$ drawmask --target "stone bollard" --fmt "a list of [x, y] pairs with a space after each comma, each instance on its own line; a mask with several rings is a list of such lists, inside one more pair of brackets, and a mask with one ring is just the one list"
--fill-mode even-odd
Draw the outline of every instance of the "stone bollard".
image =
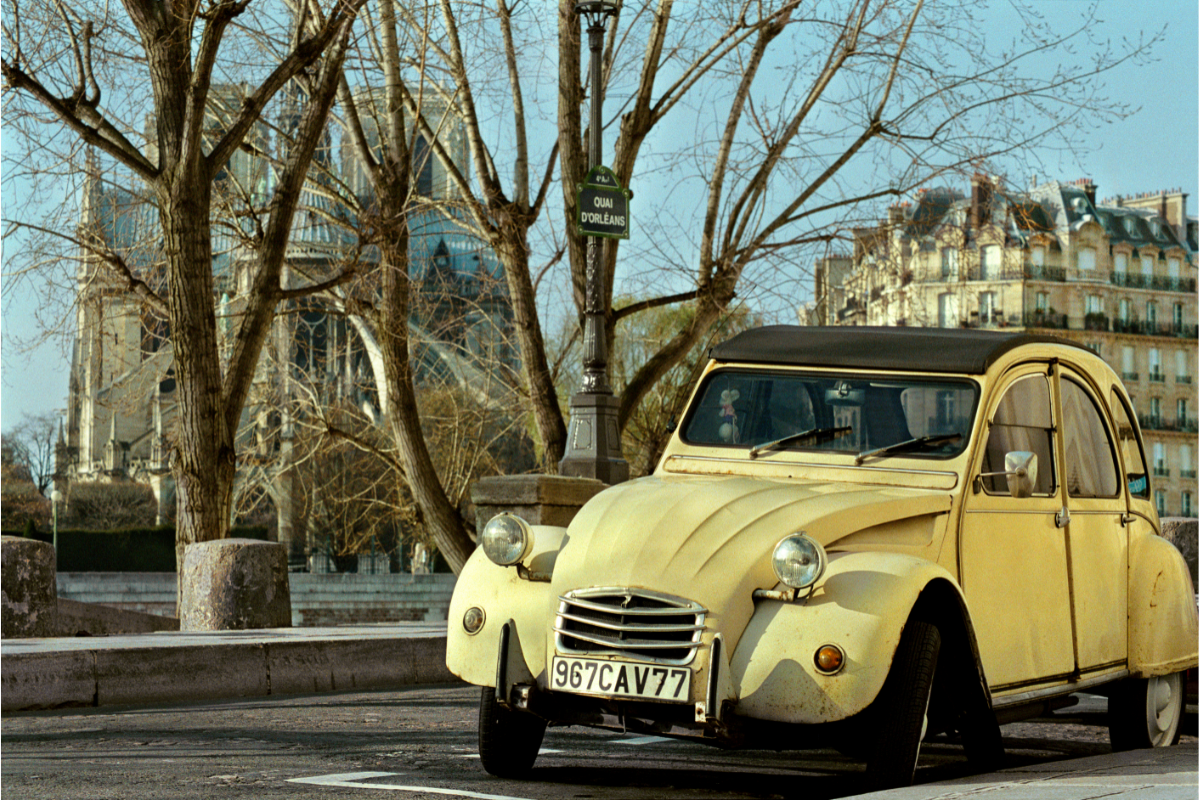
[[1193, 580], [1193, 585], [1197, 585], [1198, 559], [1198, 522], [1196, 518], [1166, 517], [1161, 519], [1161, 531], [1164, 538], [1171, 542], [1180, 550], [1187, 564]]
[[287, 549], [283, 544], [247, 539], [225, 539], [188, 545], [185, 550], [181, 583], [180, 630], [234, 630], [291, 627], [291, 611]]
[[3, 536], [0, 546], [0, 591], [2, 595], [2, 607], [0, 611], [0, 634], [4, 638], [52, 637], [57, 634], [58, 623], [56, 573], [56, 555], [51, 544], [13, 536]]

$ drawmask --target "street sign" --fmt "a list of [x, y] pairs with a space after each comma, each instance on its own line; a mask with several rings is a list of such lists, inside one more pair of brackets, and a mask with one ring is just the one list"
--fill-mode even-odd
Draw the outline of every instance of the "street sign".
[[590, 170], [583, 184], [578, 187], [577, 198], [577, 230], [580, 235], [624, 239], [629, 238], [629, 201], [633, 193], [622, 188], [614, 173], [605, 166], [597, 166]]

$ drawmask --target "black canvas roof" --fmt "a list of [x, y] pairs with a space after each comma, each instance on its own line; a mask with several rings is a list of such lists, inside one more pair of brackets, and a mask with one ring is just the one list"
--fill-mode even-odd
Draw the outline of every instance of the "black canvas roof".
[[712, 348], [710, 357], [718, 361], [827, 367], [872, 368], [887, 370], [981, 374], [1004, 353], [1027, 343], [1054, 343], [1084, 349], [1076, 343], [1052, 336], [989, 330], [904, 327], [808, 327], [779, 325], [748, 330]]

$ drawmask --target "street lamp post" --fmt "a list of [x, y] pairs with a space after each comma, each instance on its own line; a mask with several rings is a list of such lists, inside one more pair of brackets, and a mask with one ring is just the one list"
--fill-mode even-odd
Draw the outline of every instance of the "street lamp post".
[[51, 493], [52, 509], [52, 543], [56, 559], [58, 554], [57, 541], [57, 509], [59, 504], [62, 500], [63, 496], [61, 492], [58, 488], [54, 488]]
[[[618, 420], [619, 402], [613, 395], [607, 379], [607, 340], [604, 304], [604, 267], [602, 261], [602, 241], [599, 236], [587, 236], [585, 302], [585, 323], [583, 341], [583, 376], [581, 390], [571, 398], [569, 427], [565, 455], [559, 466], [560, 475], [595, 478], [611, 485], [628, 479], [629, 467], [621, 453]], [[601, 55], [607, 19], [619, 12], [619, 3], [608, 0], [584, 0], [575, 4], [575, 12], [586, 20], [590, 57], [589, 67], [590, 105], [588, 148], [588, 168], [594, 170], [602, 165], [602, 126]]]

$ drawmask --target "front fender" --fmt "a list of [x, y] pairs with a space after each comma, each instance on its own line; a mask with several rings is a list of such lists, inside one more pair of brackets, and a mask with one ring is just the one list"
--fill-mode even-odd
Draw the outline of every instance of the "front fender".
[[[860, 552], [832, 555], [825, 575], [808, 602], [760, 601], [732, 657], [731, 672], [740, 694], [736, 709], [739, 716], [790, 723], [815, 724], [845, 719], [865, 709], [876, 698], [887, 676], [904, 627], [923, 589], [936, 579], [952, 585], [964, 608], [961, 592], [947, 570], [929, 561], [896, 553]], [[833, 676], [818, 672], [813, 659], [818, 648], [830, 642], [841, 647], [846, 655], [845, 667]]]
[[[538, 677], [546, 668], [545, 631], [548, 624], [552, 624], [557, 605], [550, 583], [521, 578], [516, 567], [501, 567], [489, 560], [481, 549], [475, 549], [458, 577], [448, 612], [446, 662], [451, 672], [469, 683], [491, 687], [495, 683], [501, 631], [505, 623], [512, 619], [509, 673], [511, 680], [522, 682]], [[530, 573], [549, 573], [553, 568], [554, 556], [561, 547], [566, 533], [565, 529], [551, 526], [530, 526], [536, 543], [523, 565]], [[463, 615], [472, 606], [482, 608], [485, 614], [484, 626], [475, 634], [468, 634], [462, 626]]]
[[1128, 611], [1129, 621], [1129, 670], [1136, 678], [1168, 674], [1197, 666], [1198, 624], [1194, 590], [1186, 563], [1179, 551], [1170, 542], [1155, 535], [1134, 538], [1131, 543]]

